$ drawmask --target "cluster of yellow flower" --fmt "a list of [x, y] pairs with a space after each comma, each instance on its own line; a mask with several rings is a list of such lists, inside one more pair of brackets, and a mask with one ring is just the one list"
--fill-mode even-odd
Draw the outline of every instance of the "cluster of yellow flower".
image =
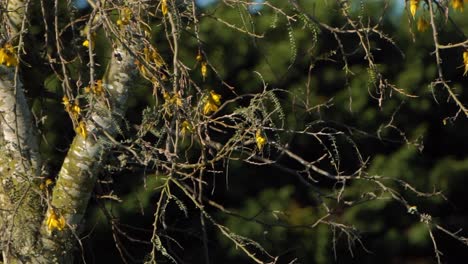
[[10, 44], [5, 44], [0, 50], [0, 64], [4, 65], [8, 67], [16, 67], [18, 64], [18, 60], [14, 47]]
[[167, 0], [161, 0], [161, 9], [163, 16], [166, 16], [168, 12], [168, 9]]
[[132, 17], [132, 12], [130, 8], [124, 8], [120, 13], [120, 17], [116, 22], [116, 24], [120, 27], [125, 26], [123, 25], [128, 25]]
[[408, 1], [410, 2], [410, 13], [412, 14], [413, 18], [414, 18], [419, 5], [420, 0], [412, 0]]
[[[90, 44], [90, 43], [87, 38], [83, 41], [82, 46], [89, 48], [91, 46], [91, 48], [94, 49], [95, 40], [96, 34], [94, 31], [92, 34], [91, 32], [91, 45]], [[86, 34], [85, 37], [87, 37]]]
[[143, 50], [145, 61], [154, 63], [155, 64], [158, 69], [166, 64], [165, 62], [159, 53], [156, 47], [150, 46], [149, 47], [145, 47]]
[[80, 121], [78, 125], [75, 129], [76, 133], [83, 137], [85, 140], [87, 136], [87, 131], [86, 124], [83, 120], [81, 121]]
[[[205, 98], [205, 102], [203, 108], [203, 114], [208, 115], [218, 110], [221, 104], [221, 100], [222, 96], [211, 90]], [[207, 75], [207, 63], [204, 59], [202, 54], [200, 50], [199, 50], [195, 60], [201, 65], [201, 74], [204, 80]], [[267, 141], [266, 137], [263, 134], [261, 130], [257, 130], [255, 136], [255, 141], [257, 146], [260, 151], [262, 150]], [[188, 121], [183, 121], [181, 128], [181, 134], [184, 135], [188, 132], [192, 132], [193, 129], [191, 125]]]
[[452, 0], [451, 2], [453, 9], [457, 10], [461, 12], [464, 10], [464, 1], [467, 2], [468, 2], [467, 0]]
[[53, 231], [55, 229], [62, 231], [64, 228], [66, 224], [65, 217], [64, 219], [63, 215], [57, 215], [57, 214], [54, 209], [50, 210], [49, 209], [49, 213], [46, 223], [49, 230], [49, 231]]
[[179, 95], [178, 94], [174, 94], [171, 98], [171, 95], [167, 92], [163, 91], [163, 97], [165, 101], [165, 103], [169, 105], [173, 105], [182, 106], [182, 101]]
[[[426, 31], [429, 27], [430, 25], [426, 18], [422, 17], [418, 17], [417, 25], [417, 29], [418, 31], [422, 32]], [[467, 2], [468, 4], [468, 0], [451, 0], [451, 5], [453, 9], [462, 12], [464, 9], [464, 3]], [[413, 17], [414, 18], [418, 8], [420, 0], [409, 0], [409, 4], [410, 12]], [[463, 54], [464, 74], [463, 73], [464, 76], [468, 74], [468, 51], [465, 51]]]
[[181, 125], [181, 129], [180, 132], [182, 136], [184, 136], [188, 133], [192, 133], [193, 131], [193, 127], [188, 120], [184, 120]]
[[39, 189], [44, 191], [45, 190], [51, 185], [53, 184], [53, 180], [48, 178], [45, 181], [40, 184]]
[[265, 137], [260, 129], [256, 131], [256, 133], [255, 138], [258, 149], [261, 151], [263, 150], [263, 148], [267, 141], [266, 137]]
[[163, 108], [165, 112], [168, 116], [172, 116], [174, 109], [177, 109], [178, 107], [182, 107], [182, 100], [179, 94], [175, 93], [172, 97], [171, 94], [163, 90], [162, 92], [164, 100], [164, 103]]
[[103, 95], [104, 92], [102, 80], [97, 80], [96, 83], [90, 86], [86, 86], [84, 89], [85, 93], [91, 93], [97, 96], [99, 96]]
[[196, 57], [196, 61], [200, 63], [201, 67], [201, 74], [203, 78], [204, 81], [207, 75], [207, 64], [206, 60], [204, 60], [202, 55], [200, 51], [200, 49]]
[[[64, 105], [66, 112], [68, 112], [71, 116], [74, 121], [74, 122], [79, 119], [81, 113], [81, 109], [78, 103], [78, 101], [76, 101], [72, 104], [71, 104], [69, 99], [65, 94], [62, 99], [62, 104]], [[84, 138], [88, 137], [87, 136], [86, 124], [84, 121], [80, 121], [75, 129], [76, 133], [80, 135]]]
[[[153, 65], [158, 69], [166, 65], [165, 61], [159, 53], [156, 47], [150, 46], [148, 46], [143, 49], [143, 57], [145, 62], [151, 65]], [[152, 81], [153, 83], [158, 84], [156, 79], [154, 77], [150, 78], [146, 67], [140, 61], [136, 60], [135, 63], [140, 72], [141, 75], [145, 78]], [[167, 78], [165, 74], [163, 72], [161, 75], [161, 79], [163, 79]]]
[[216, 112], [221, 104], [221, 95], [218, 94], [213, 91], [210, 91], [209, 95], [207, 96], [205, 104], [203, 109], [203, 113], [204, 115], [208, 115], [214, 112]]
[[204, 81], [205, 77], [206, 79], [207, 73], [207, 63], [208, 62], [204, 61], [202, 62], [201, 63], [201, 73]]
[[429, 27], [429, 23], [425, 18], [421, 17], [420, 17], [417, 22], [417, 30], [421, 32], [425, 32]]
[[80, 117], [81, 109], [77, 101], [72, 104], [71, 104], [69, 99], [65, 94], [62, 99], [62, 104], [64, 105], [66, 112], [68, 112], [74, 119], [78, 119], [79, 115]]
[[[468, 2], [468, 0], [451, 0], [451, 5], [453, 9], [458, 11], [463, 12], [464, 8], [464, 2]], [[420, 0], [410, 0], [409, 3], [410, 8], [410, 12], [414, 18], [419, 5]]]

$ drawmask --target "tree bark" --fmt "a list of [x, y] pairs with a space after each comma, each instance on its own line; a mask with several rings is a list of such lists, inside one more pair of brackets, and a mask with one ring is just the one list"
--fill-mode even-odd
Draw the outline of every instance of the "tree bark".
[[79, 235], [79, 226], [83, 217], [99, 172], [110, 144], [108, 137], [116, 136], [121, 118], [125, 111], [129, 86], [136, 71], [133, 56], [121, 47], [114, 49], [103, 83], [106, 92], [106, 98], [95, 98], [95, 102], [89, 115], [89, 119], [85, 121], [88, 134], [86, 138], [81, 135], [76, 135], [64, 161], [54, 188], [49, 210], [56, 210], [65, 218], [67, 225], [66, 230], [49, 233], [45, 224], [42, 225], [43, 245], [47, 252], [47, 259], [56, 261], [58, 263], [69, 263], [74, 246], [74, 234]]
[[[105, 95], [92, 97], [92, 105], [81, 121], [85, 126], [86, 134], [77, 133], [64, 160], [51, 195], [45, 195], [39, 187], [42, 180], [41, 173], [41, 161], [36, 134], [22, 84], [18, 68], [0, 65], [0, 129], [1, 135], [0, 148], [3, 152], [0, 156], [0, 247], [4, 263], [72, 263], [75, 249], [80, 232], [80, 226], [99, 172], [111, 142], [108, 137], [113, 137], [118, 133], [120, 120], [125, 113], [129, 87], [137, 71], [133, 56], [126, 45], [114, 45], [111, 59], [102, 81]], [[21, 35], [24, 31], [27, 7], [24, 0], [7, 0], [8, 26], [4, 29], [9, 41], [22, 47]], [[49, 228], [47, 221], [52, 212], [63, 218], [66, 226], [62, 230]]]
[[[43, 205], [38, 188], [41, 164], [36, 135], [34, 132], [31, 115], [25, 96], [21, 79], [19, 75], [18, 67], [8, 67], [1, 64], [0, 69], [0, 126], [2, 139], [1, 144], [2, 154], [0, 158], [0, 177], [1, 181], [0, 194], [1, 217], [0, 222], [0, 244], [4, 261], [6, 263], [25, 262], [30, 261], [34, 253], [40, 224], [42, 220]], [[9, 0], [6, 5], [8, 21], [5, 32], [9, 37], [8, 42], [21, 44], [21, 29], [26, 24], [25, 17], [27, 7], [23, 0]]]

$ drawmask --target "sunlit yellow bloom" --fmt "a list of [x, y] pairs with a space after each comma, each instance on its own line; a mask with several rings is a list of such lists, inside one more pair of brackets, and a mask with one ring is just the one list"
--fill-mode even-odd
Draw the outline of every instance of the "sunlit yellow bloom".
[[464, 74], [464, 76], [467, 75], [468, 71], [468, 50], [464, 52], [463, 55], [463, 61], [465, 68], [463, 76]]
[[203, 113], [204, 115], [208, 115], [218, 110], [218, 106], [214, 104], [208, 100], [205, 104], [203, 109]]
[[161, 10], [164, 17], [168, 12], [167, 0], [161, 0]]
[[201, 62], [203, 58], [203, 57], [200, 50], [199, 49], [197, 56], [196, 57], [196, 61]]
[[212, 113], [212, 112], [216, 112], [221, 104], [221, 95], [218, 94], [213, 91], [210, 91], [210, 95], [207, 98], [203, 109], [203, 113], [204, 115], [208, 115]]
[[[91, 48], [94, 49], [94, 45], [96, 33], [94, 32], [92, 33], [91, 34]], [[83, 41], [82, 46], [89, 48], [90, 47], [90, 43], [88, 39], [87, 38]], [[87, 35], [84, 36], [87, 37]]]
[[67, 112], [69, 112], [71, 108], [70, 102], [68, 97], [65, 94], [62, 99], [62, 103], [64, 106]]
[[453, 9], [461, 12], [464, 10], [464, 4], [463, 0], [452, 0], [451, 2]]
[[413, 17], [413, 19], [415, 15], [418, 8], [419, 2], [421, 0], [410, 0], [410, 11]]
[[71, 111], [74, 116], [77, 117], [81, 114], [81, 109], [78, 104], [79, 103], [75, 103], [73, 106]]
[[168, 92], [164, 91], [163, 92], [163, 97], [165, 101], [169, 101], [171, 98], [170, 94]]
[[257, 130], [256, 133], [255, 138], [257, 146], [260, 151], [262, 150], [267, 141], [267, 140], [263, 135], [261, 131], [262, 130]]
[[215, 103], [215, 104], [219, 106], [221, 103], [221, 97], [222, 99], [221, 95], [218, 94], [213, 91], [210, 91], [210, 95], [213, 100]]
[[44, 182], [40, 184], [40, 187], [39, 185], [40, 190], [44, 190], [49, 186], [53, 184], [53, 181], [51, 179], [47, 178]]
[[49, 231], [53, 231], [55, 229], [62, 231], [64, 228], [66, 224], [65, 222], [65, 218], [62, 215], [58, 216], [54, 210], [50, 210], [49, 213], [46, 223], [49, 230]]
[[102, 95], [104, 90], [103, 89], [102, 80], [97, 80], [96, 82], [96, 86], [92, 88], [94, 88], [94, 92], [93, 90], [94, 94], [95, 94], [99, 96], [100, 95]]
[[80, 121], [78, 125], [75, 129], [76, 133], [80, 135], [84, 138], [86, 139], [87, 135], [86, 123], [84, 121]]
[[428, 21], [425, 19], [420, 17], [418, 20], [417, 25], [417, 30], [421, 32], [425, 32], [428, 29], [429, 25]]
[[[143, 60], [135, 60], [135, 63], [140, 72], [143, 77], [153, 82], [154, 83], [158, 83], [158, 81], [154, 75], [149, 74], [148, 65], [152, 68], [154, 67], [158, 69], [166, 65], [165, 61], [159, 53], [156, 47], [150, 45], [143, 48]], [[167, 78], [164, 71], [159, 71], [157, 73], [161, 80], [166, 80]], [[143, 61], [147, 64], [142, 63]]]
[[175, 93], [169, 101], [172, 104], [174, 104], [180, 107], [182, 106], [182, 101], [179, 95], [179, 94], [176, 93], [176, 95]]
[[184, 136], [188, 133], [189, 133], [193, 132], [193, 128], [191, 124], [186, 120], [182, 122], [181, 127], [181, 135]]
[[11, 44], [7, 44], [2, 48], [0, 50], [0, 64], [4, 65], [8, 67], [12, 66], [14, 67], [18, 65], [18, 59], [14, 48]]
[[149, 78], [147, 74], [147, 71], [144, 65], [137, 60], [135, 60], [135, 64], [137, 67], [141, 75], [146, 78]]
[[203, 61], [201, 64], [201, 74], [203, 78], [204, 80], [207, 75], [207, 62]]
[[153, 62], [156, 66], [158, 68], [165, 65], [165, 62], [161, 56], [156, 48], [152, 46], [148, 47], [150, 48], [146, 47], [143, 50], [145, 61], [149, 62]]
[[78, 118], [81, 112], [81, 108], [79, 106], [77, 102], [76, 102], [72, 105], [70, 102], [69, 98], [65, 95], [62, 99], [62, 104], [64, 105], [66, 112], [67, 112], [73, 116], [74, 118]]
[[122, 10], [121, 13], [120, 18], [116, 21], [117, 25], [121, 27], [121, 26], [128, 25], [132, 17], [132, 12], [130, 8], [124, 8], [123, 12]]
[[79, 117], [81, 113], [81, 109], [79, 105], [77, 104], [79, 103], [74, 103], [73, 106], [69, 107], [68, 111], [73, 117], [73, 118], [77, 119]]
[[167, 106], [172, 105], [176, 105], [180, 107], [182, 106], [182, 100], [179, 95], [178, 93], [174, 94], [171, 98], [171, 95], [167, 92], [163, 91], [163, 97], [165, 101], [165, 104], [167, 104]]
[[86, 86], [84, 89], [85, 93], [91, 93], [97, 96], [101, 96], [103, 93], [104, 92], [102, 80], [97, 80], [95, 84], [96, 85]]

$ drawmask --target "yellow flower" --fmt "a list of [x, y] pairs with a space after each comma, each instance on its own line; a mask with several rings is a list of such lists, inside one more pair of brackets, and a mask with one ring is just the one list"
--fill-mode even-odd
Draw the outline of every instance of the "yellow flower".
[[221, 95], [218, 94], [213, 91], [210, 91], [210, 94], [206, 100], [203, 110], [203, 114], [206, 115], [208, 115], [214, 112], [216, 112], [221, 104]]
[[69, 98], [65, 95], [62, 99], [62, 104], [64, 105], [66, 112], [67, 112], [72, 115], [73, 118], [78, 118], [81, 113], [81, 109], [78, 103], [79, 102], [76, 102], [72, 105], [69, 100]]
[[451, 2], [453, 9], [461, 12], [464, 10], [464, 4], [463, 0], [452, 0]]
[[180, 107], [182, 106], [182, 101], [179, 95], [180, 94], [175, 93], [177, 94], [174, 94], [170, 100], [169, 99], [170, 104], [174, 104]]
[[210, 95], [213, 100], [215, 103], [215, 104], [219, 106], [221, 103], [221, 97], [222, 99], [221, 95], [218, 94], [213, 91], [210, 91]]
[[177, 94], [173, 94], [175, 95], [171, 97], [169, 93], [164, 91], [163, 92], [163, 97], [165, 101], [165, 103], [170, 104], [168, 105], [172, 105], [174, 104], [181, 107], [182, 105], [182, 101], [179, 95]]
[[466, 76], [468, 72], [468, 50], [464, 52], [463, 55], [463, 62], [465, 67], [464, 74], [462, 75]]
[[[156, 47], [149, 45], [143, 48], [143, 59], [139, 60], [136, 60], [135, 63], [140, 72], [141, 75], [145, 78], [153, 82], [158, 82], [158, 81], [154, 75], [149, 74], [148, 68], [147, 68], [149, 63], [150, 67], [150, 70], [153, 66], [157, 69], [158, 69], [166, 65], [165, 61], [159, 53]], [[167, 78], [164, 71], [157, 72], [157, 73], [162, 81], [163, 80], [167, 79]], [[141, 62], [143, 61], [147, 63], [147, 65], [146, 66]]]
[[132, 12], [130, 8], [124, 8], [123, 12], [122, 10], [120, 16], [120, 17], [116, 22], [119, 27], [126, 25], [128, 25], [132, 17]]
[[97, 80], [95, 84], [96, 85], [86, 86], [84, 89], [86, 94], [87, 93], [91, 93], [97, 96], [101, 96], [103, 93], [104, 92], [102, 80]]
[[84, 138], [86, 139], [87, 135], [86, 123], [84, 121], [80, 121], [78, 125], [75, 129], [76, 133], [80, 135]]
[[429, 25], [428, 21], [427, 20], [423, 18], [419, 18], [417, 24], [417, 30], [421, 32], [424, 32], [428, 29]]
[[413, 17], [413, 19], [415, 15], [418, 8], [419, 2], [419, 0], [410, 0], [410, 11]]
[[71, 107], [69, 99], [66, 95], [64, 96], [63, 96], [62, 100], [62, 104], [63, 104], [67, 112], [69, 112], [71, 109]]
[[201, 73], [204, 80], [207, 75], [207, 62], [203, 61], [201, 64]]
[[184, 120], [181, 125], [181, 135], [184, 136], [188, 133], [187, 132], [189, 133], [193, 132], [193, 128], [191, 124], [186, 120]]
[[171, 97], [169, 93], [165, 91], [163, 91], [163, 97], [166, 102], [169, 101], [170, 101]]
[[49, 215], [46, 222], [49, 231], [53, 231], [55, 229], [62, 231], [64, 228], [66, 224], [65, 222], [65, 218], [62, 215], [58, 216], [54, 210], [50, 210], [52, 211], [49, 211]]
[[93, 91], [94, 93], [95, 94], [99, 96], [100, 95], [102, 95], [104, 90], [103, 89], [102, 80], [97, 80], [96, 82], [96, 86], [95, 86]]
[[148, 47], [150, 48], [146, 47], [143, 50], [143, 52], [145, 59], [146, 62], [152, 62], [157, 66], [155, 67], [159, 68], [165, 65], [165, 62], [161, 56], [156, 48], [152, 46]]
[[[91, 32], [91, 48], [93, 49], [94, 47], [95, 38], [96, 34], [94, 31], [92, 34]], [[82, 46], [83, 46], [87, 48], [89, 48], [90, 47], [90, 43], [88, 39], [87, 38], [83, 41]], [[87, 35], [83, 35], [86, 37], [87, 37]]]
[[168, 12], [167, 0], [161, 0], [161, 10], [164, 17]]
[[261, 131], [262, 130], [257, 130], [256, 133], [255, 138], [257, 146], [260, 151], [262, 150], [267, 141], [267, 140], [263, 135]]
[[15, 67], [18, 65], [18, 59], [16, 55], [16, 53], [13, 46], [11, 44], [7, 44], [2, 48], [0, 50], [0, 64], [2, 64], [8, 67], [12, 66]]
[[44, 190], [49, 186], [53, 184], [53, 181], [52, 180], [48, 178], [49, 179], [47, 179], [42, 183], [41, 183], [39, 187], [41, 189], [39, 190]]
[[201, 62], [203, 58], [203, 57], [200, 50], [199, 49], [197, 56], [196, 57], [196, 61]]
[[78, 117], [79, 116], [81, 112], [81, 108], [79, 107], [78, 103], [75, 103], [72, 108], [71, 113], [76, 117]]

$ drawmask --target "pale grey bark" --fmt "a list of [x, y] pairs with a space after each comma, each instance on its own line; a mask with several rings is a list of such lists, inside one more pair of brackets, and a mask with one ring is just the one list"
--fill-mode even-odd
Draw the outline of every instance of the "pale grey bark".
[[102, 166], [110, 142], [108, 137], [112, 137], [116, 135], [121, 118], [125, 111], [129, 86], [131, 85], [132, 77], [136, 72], [133, 56], [123, 48], [116, 48], [113, 52], [103, 83], [106, 93], [105, 98], [95, 98], [92, 108], [88, 114], [89, 118], [85, 121], [88, 134], [85, 139], [81, 134], [76, 136], [68, 152], [61, 169], [53, 193], [49, 210], [56, 209], [65, 219], [68, 227], [62, 232], [50, 233], [44, 224], [42, 228], [43, 240], [45, 249], [56, 255], [51, 256], [60, 263], [64, 263], [69, 260], [74, 244], [70, 239], [72, 233], [79, 234], [79, 227], [86, 210], [99, 170]]
[[[17, 260], [24, 262], [30, 261], [34, 255], [37, 236], [42, 218], [42, 204], [40, 195], [37, 191], [37, 184], [41, 165], [37, 139], [34, 133], [31, 115], [24, 93], [22, 83], [16, 68], [0, 65], [0, 130], [2, 138], [1, 144], [2, 154], [0, 158], [0, 177], [1, 181], [0, 192], [0, 205], [1, 209], [0, 218], [0, 244], [4, 262], [13, 263]], [[24, 18], [26, 9], [25, 1], [19, 0], [6, 1], [8, 23], [3, 35], [9, 37], [8, 41], [12, 43], [18, 43], [21, 38], [20, 33], [21, 29], [24, 25]]]
[[[63, 164], [49, 200], [45, 199], [38, 187], [40, 182], [41, 164], [38, 146], [30, 111], [26, 100], [18, 70], [13, 67], [0, 66], [0, 121], [1, 143], [0, 148], [3, 152], [0, 156], [0, 244], [4, 263], [72, 263], [74, 250], [79, 236], [81, 224], [100, 169], [111, 141], [108, 137], [114, 137], [117, 133], [119, 124], [125, 112], [128, 90], [133, 77], [137, 71], [132, 54], [123, 46], [117, 46], [113, 51], [103, 82], [106, 93], [103, 97], [95, 97], [92, 101], [92, 106], [83, 118], [86, 125], [87, 137], [77, 134], [72, 143]], [[9, 28], [3, 29], [9, 40], [17, 43], [24, 26], [25, 0], [7, 0]], [[47, 225], [47, 218], [52, 210], [65, 219], [66, 227], [62, 230], [50, 230]]]
[[6, 251], [13, 250], [22, 254], [29, 254], [35, 244], [37, 238], [38, 226], [42, 220], [41, 199], [37, 189], [40, 173], [40, 161], [36, 137], [33, 132], [31, 116], [19, 78], [15, 77], [14, 68], [7, 68], [0, 65], [0, 126], [3, 138], [2, 147], [3, 152], [0, 158], [0, 170], [2, 190], [1, 200], [2, 212], [2, 221], [1, 236], [4, 255], [10, 255]]

